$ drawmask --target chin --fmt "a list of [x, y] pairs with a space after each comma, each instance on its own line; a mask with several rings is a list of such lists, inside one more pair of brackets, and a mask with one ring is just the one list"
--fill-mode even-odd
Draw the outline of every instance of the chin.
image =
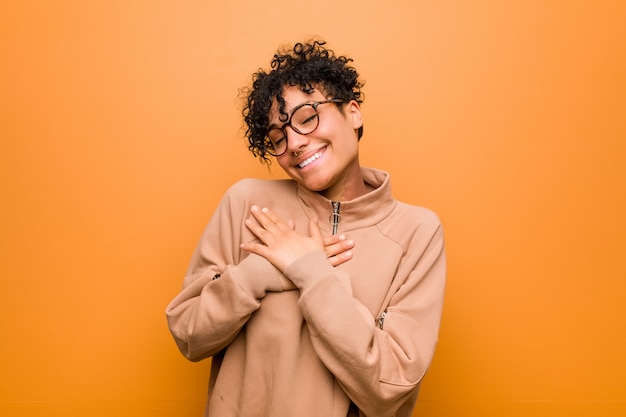
[[292, 177], [299, 185], [311, 191], [318, 192], [322, 191], [328, 188], [327, 186], [319, 184], [319, 182], [310, 181], [301, 177]]
[[316, 192], [323, 194], [328, 190], [332, 188], [331, 184], [327, 182], [309, 182], [305, 181], [301, 183], [304, 187], [311, 191]]

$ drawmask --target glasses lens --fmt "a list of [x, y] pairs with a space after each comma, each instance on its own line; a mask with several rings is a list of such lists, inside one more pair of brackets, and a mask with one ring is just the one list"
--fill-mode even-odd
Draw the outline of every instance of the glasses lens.
[[286, 151], [287, 147], [287, 140], [284, 133], [282, 129], [276, 128], [272, 128], [268, 133], [265, 141], [265, 145], [266, 151], [272, 155], [276, 156], [280, 156]]
[[312, 132], [318, 127], [319, 118], [316, 109], [312, 105], [308, 104], [297, 109], [291, 116], [291, 124], [294, 128], [297, 131], [301, 134], [308, 134]]

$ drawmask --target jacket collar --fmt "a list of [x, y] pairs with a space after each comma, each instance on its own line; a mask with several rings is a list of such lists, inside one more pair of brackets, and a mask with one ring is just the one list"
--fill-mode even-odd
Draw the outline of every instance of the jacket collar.
[[[385, 171], [362, 167], [361, 172], [366, 183], [375, 189], [368, 193], [352, 200], [340, 202], [339, 214], [340, 218], [338, 233], [345, 233], [351, 230], [374, 226], [387, 217], [393, 210], [396, 204], [391, 194], [391, 187], [389, 174]], [[320, 229], [330, 235], [332, 228], [330, 218], [333, 212], [332, 202], [316, 192], [308, 190], [298, 184], [297, 196], [308, 218], [318, 218]]]

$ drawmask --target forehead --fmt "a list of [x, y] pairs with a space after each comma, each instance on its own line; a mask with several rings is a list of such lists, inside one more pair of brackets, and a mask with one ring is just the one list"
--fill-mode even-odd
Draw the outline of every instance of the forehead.
[[[312, 92], [308, 93], [302, 91], [300, 86], [285, 86], [281, 93], [282, 97], [285, 101], [285, 105], [283, 111], [289, 114], [296, 107], [304, 103], [314, 101], [320, 101], [326, 98], [322, 92], [315, 87]], [[274, 97], [269, 115], [270, 122], [279, 121], [279, 102]]]

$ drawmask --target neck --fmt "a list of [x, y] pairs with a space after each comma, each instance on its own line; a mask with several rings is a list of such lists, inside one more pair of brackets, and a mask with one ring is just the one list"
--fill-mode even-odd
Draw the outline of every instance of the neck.
[[360, 175], [349, 182], [338, 184], [326, 190], [320, 192], [326, 199], [333, 201], [349, 201], [366, 194], [373, 189], [372, 187], [367, 185], [361, 175]]

